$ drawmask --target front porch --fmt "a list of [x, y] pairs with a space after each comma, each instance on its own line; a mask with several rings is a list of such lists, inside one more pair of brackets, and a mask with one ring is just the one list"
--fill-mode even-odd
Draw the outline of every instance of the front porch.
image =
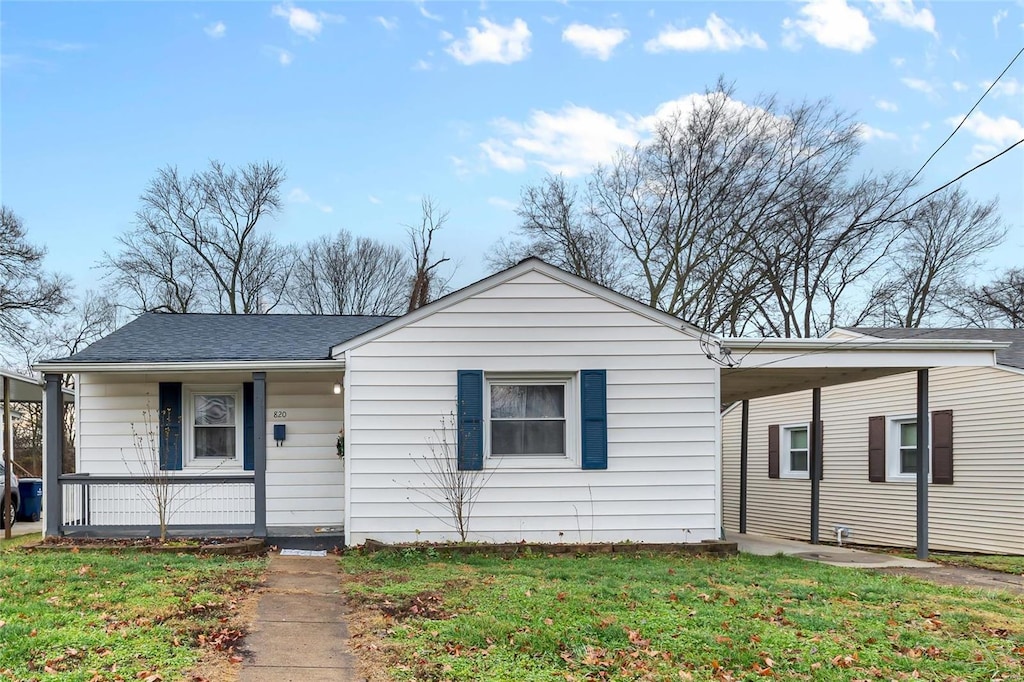
[[[272, 544], [298, 548], [344, 544], [345, 462], [339, 455], [338, 439], [344, 424], [344, 395], [334, 387], [343, 381], [339, 363], [331, 362], [329, 368], [256, 371], [165, 370], [84, 372], [78, 375], [78, 390], [88, 407], [77, 411], [78, 449], [75, 474], [61, 474], [60, 421], [48, 413], [44, 426], [45, 458], [45, 536], [104, 537], [142, 537], [159, 535], [162, 525], [168, 536], [233, 537], [262, 537]], [[207, 416], [200, 408], [207, 396], [216, 396], [224, 414], [217, 423], [227, 451], [213, 458], [203, 451]], [[45, 374], [47, 411], [52, 387], [59, 385], [60, 374]]]

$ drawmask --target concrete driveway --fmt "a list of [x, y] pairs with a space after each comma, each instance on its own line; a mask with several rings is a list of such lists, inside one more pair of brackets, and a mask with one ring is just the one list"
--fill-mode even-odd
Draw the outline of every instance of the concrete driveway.
[[782, 554], [831, 565], [860, 568], [898, 568], [931, 569], [940, 568], [935, 563], [843, 547], [828, 545], [814, 545], [799, 541], [752, 534], [728, 533], [728, 539], [737, 543], [739, 551], [757, 555], [771, 555]]

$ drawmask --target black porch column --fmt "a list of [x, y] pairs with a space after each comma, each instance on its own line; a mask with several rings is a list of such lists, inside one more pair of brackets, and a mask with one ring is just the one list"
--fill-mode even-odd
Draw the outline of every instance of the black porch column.
[[817, 387], [812, 390], [812, 414], [808, 432], [809, 458], [809, 474], [811, 486], [810, 517], [810, 540], [812, 544], [819, 544], [820, 491], [822, 443], [820, 424], [821, 420], [821, 388]]
[[62, 375], [46, 373], [44, 377], [43, 411], [44, 423], [43, 445], [44, 453], [44, 496], [45, 537], [59, 536], [63, 516], [62, 505], [62, 496], [59, 480], [63, 466], [64, 425], [63, 412]]
[[253, 458], [254, 486], [254, 537], [266, 537], [267, 533], [266, 484], [266, 464], [267, 460], [266, 437], [266, 372], [253, 372], [253, 443], [254, 447]]
[[917, 371], [917, 415], [916, 419], [917, 437], [917, 469], [916, 473], [917, 523], [917, 542], [916, 555], [918, 559], [924, 560], [928, 558], [929, 551], [928, 528], [928, 510], [929, 456], [929, 369], [922, 369]]
[[749, 400], [743, 400], [741, 404], [741, 432], [740, 455], [740, 482], [739, 505], [739, 533], [747, 533], [747, 498], [748, 476], [748, 452], [749, 430]]

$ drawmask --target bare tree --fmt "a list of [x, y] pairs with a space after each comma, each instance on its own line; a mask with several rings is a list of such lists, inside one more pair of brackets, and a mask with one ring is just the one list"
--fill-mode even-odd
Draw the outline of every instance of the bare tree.
[[29, 243], [22, 219], [6, 206], [0, 206], [0, 338], [13, 341], [23, 340], [32, 320], [48, 317], [61, 312], [68, 302], [69, 283], [62, 277], [44, 270], [43, 265], [46, 250]]
[[263, 313], [271, 310], [279, 303], [283, 286], [281, 279], [290, 272], [289, 250], [275, 242], [270, 235], [258, 233], [257, 228], [281, 208], [280, 188], [286, 176], [282, 166], [268, 162], [248, 164], [239, 169], [229, 168], [217, 161], [211, 161], [208, 169], [186, 176], [169, 166], [159, 170], [142, 195], [134, 229], [120, 238], [121, 252], [106, 257], [102, 264], [115, 285], [130, 294], [135, 310], [214, 311], [233, 313]]
[[[434, 504], [425, 506], [416, 505], [457, 532], [461, 542], [466, 542], [470, 532], [474, 507], [483, 489], [497, 469], [479, 470], [464, 470], [459, 467], [456, 438], [456, 422], [454, 413], [440, 419], [440, 430], [436, 430], [428, 443], [430, 454], [414, 459], [416, 466], [427, 479], [426, 485], [408, 485], [410, 489]], [[444, 511], [439, 514], [436, 510], [437, 505]]]
[[348, 231], [342, 230], [334, 238], [322, 236], [300, 248], [286, 296], [289, 305], [300, 313], [330, 315], [399, 315], [407, 309], [411, 268], [403, 251], [399, 248], [365, 237], [354, 238]]
[[449, 212], [438, 207], [430, 196], [424, 196], [421, 200], [421, 223], [417, 226], [406, 226], [410, 241], [409, 250], [413, 265], [413, 270], [407, 308], [408, 312], [418, 309], [441, 295], [448, 281], [438, 276], [437, 268], [451, 259], [442, 254], [437, 258], [432, 252], [435, 234], [443, 228], [449, 217]]
[[935, 195], [923, 203], [907, 218], [906, 227], [886, 263], [890, 275], [877, 287], [876, 295], [882, 323], [906, 327], [919, 327], [939, 309], [942, 301], [956, 295], [965, 281], [980, 264], [982, 255], [1002, 242], [1006, 234], [998, 215], [998, 203], [996, 199], [986, 202], [974, 201], [959, 187]]
[[972, 326], [981, 326], [1008, 327], [1017, 329], [1024, 328], [1024, 268], [1017, 267], [1007, 269], [996, 277], [991, 283], [973, 287], [967, 287], [956, 300], [958, 316], [965, 323]]
[[519, 232], [526, 241], [499, 241], [487, 257], [488, 265], [495, 271], [509, 267], [530, 256], [536, 256], [555, 266], [607, 287], [619, 290], [627, 288], [621, 268], [622, 256], [609, 232], [591, 219], [581, 202], [577, 188], [567, 182], [563, 175], [549, 175], [537, 185], [525, 187], [522, 191], [520, 204], [516, 211], [520, 219]]

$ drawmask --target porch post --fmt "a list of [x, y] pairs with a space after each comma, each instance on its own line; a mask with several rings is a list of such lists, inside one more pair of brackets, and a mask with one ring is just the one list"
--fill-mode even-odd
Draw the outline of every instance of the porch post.
[[747, 533], [747, 498], [748, 476], [748, 452], [749, 430], [749, 400], [743, 400], [741, 404], [741, 431], [740, 454], [740, 482], [739, 505], [739, 533]]
[[821, 387], [815, 387], [812, 391], [812, 415], [808, 433], [809, 459], [809, 474], [811, 485], [810, 520], [810, 542], [815, 545], [819, 543], [820, 488], [821, 458], [822, 445], [819, 426], [821, 418]]
[[10, 380], [7, 376], [2, 376], [3, 420], [2, 430], [4, 457], [4, 469], [2, 509], [4, 526], [4, 536], [6, 540], [12, 537], [13, 514], [11, 514], [11, 503], [13, 495], [11, 488], [12, 476], [13, 442], [11, 431]]
[[253, 372], [253, 439], [254, 449], [253, 458], [254, 480], [254, 537], [266, 537], [267, 533], [266, 515], [266, 464], [267, 460], [266, 441], [266, 372]]
[[59, 536], [63, 516], [62, 505], [62, 494], [59, 481], [63, 466], [64, 425], [63, 412], [62, 375], [47, 373], [44, 377], [43, 414], [44, 486], [45, 537]]
[[917, 469], [916, 473], [917, 525], [917, 541], [916, 555], [918, 559], [924, 560], [928, 558], [929, 551], [928, 528], [928, 512], [929, 452], [929, 373], [928, 369], [917, 370]]

